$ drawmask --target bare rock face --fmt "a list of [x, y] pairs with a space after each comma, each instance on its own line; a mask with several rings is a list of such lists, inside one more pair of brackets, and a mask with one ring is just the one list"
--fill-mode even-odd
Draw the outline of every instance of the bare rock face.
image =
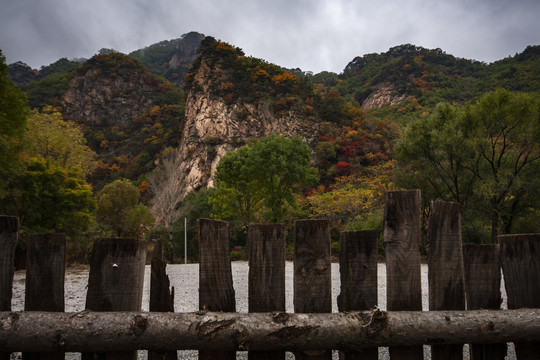
[[383, 83], [376, 86], [374, 90], [362, 104], [362, 109], [367, 110], [373, 108], [380, 108], [387, 105], [395, 105], [405, 100], [409, 96], [406, 94], [399, 94], [393, 85], [389, 83]]
[[147, 94], [152, 94], [153, 89], [144, 82], [142, 78], [137, 78], [136, 73], [116, 74], [116, 76], [103, 76], [101, 68], [91, 68], [85, 73], [75, 76], [70, 82], [68, 91], [63, 95], [62, 104], [66, 118], [82, 122], [86, 125], [92, 127], [107, 125], [125, 127], [129, 125], [133, 116], [140, 114], [153, 105], [151, 97]]
[[270, 134], [283, 135], [288, 137], [299, 136], [308, 143], [316, 139], [318, 132], [318, 123], [317, 119], [291, 111], [281, 115], [274, 115], [269, 109], [271, 104], [263, 102], [259, 104], [237, 103], [227, 104], [222, 97], [213, 96], [207, 85], [206, 79], [212, 71], [204, 60], [195, 76], [194, 82], [203, 90], [188, 95], [186, 103], [186, 122], [178, 155], [181, 164], [176, 173], [177, 182], [182, 188], [182, 200], [189, 192], [213, 185], [213, 177], [220, 159], [229, 151], [236, 149], [251, 140], [264, 137]]

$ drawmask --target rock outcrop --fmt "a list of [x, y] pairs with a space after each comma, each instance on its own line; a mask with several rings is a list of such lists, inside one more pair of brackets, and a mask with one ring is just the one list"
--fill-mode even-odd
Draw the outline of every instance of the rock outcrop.
[[64, 116], [68, 119], [78, 119], [83, 121], [86, 126], [94, 127], [103, 126], [115, 126], [126, 127], [131, 123], [133, 116], [139, 115], [153, 105], [152, 98], [148, 95], [153, 93], [153, 89], [144, 82], [143, 78], [139, 77], [128, 69], [124, 72], [111, 76], [103, 76], [101, 68], [91, 68], [87, 71], [76, 76], [70, 81], [69, 88], [65, 93], [62, 99], [62, 104], [64, 111]]
[[181, 36], [180, 38], [176, 39], [159, 42], [143, 49], [136, 50], [128, 55], [143, 62], [150, 72], [163, 77], [182, 88], [184, 83], [184, 77], [189, 71], [194, 60], [199, 56], [198, 51], [201, 41], [205, 36], [196, 32], [191, 32]]
[[251, 140], [273, 134], [291, 137], [298, 136], [308, 143], [314, 140], [318, 133], [318, 119], [293, 111], [289, 111], [285, 113], [275, 114], [271, 111], [269, 101], [256, 104], [241, 102], [228, 103], [221, 97], [214, 95], [210, 88], [208, 79], [216, 73], [221, 73], [221, 69], [211, 68], [203, 58], [193, 81], [197, 86], [199, 91], [189, 93], [186, 103], [186, 120], [178, 155], [181, 164], [176, 173], [177, 182], [182, 189], [182, 200], [189, 192], [213, 185], [213, 177], [220, 159], [229, 151], [236, 149]]
[[407, 99], [408, 95], [406, 94], [399, 94], [391, 83], [383, 83], [376, 86], [371, 93], [362, 103], [362, 109], [367, 110], [373, 108], [380, 108], [384, 106], [391, 105], [396, 105]]
[[83, 125], [85, 136], [90, 146], [105, 163], [118, 169], [118, 176], [135, 179], [142, 174], [153, 169], [155, 160], [161, 150], [168, 146], [177, 146], [180, 137], [181, 121], [183, 117], [180, 95], [173, 85], [147, 72], [144, 66], [126, 55], [117, 52], [105, 55], [97, 55], [77, 70], [71, 79], [67, 90], [62, 96], [60, 101], [64, 118]]

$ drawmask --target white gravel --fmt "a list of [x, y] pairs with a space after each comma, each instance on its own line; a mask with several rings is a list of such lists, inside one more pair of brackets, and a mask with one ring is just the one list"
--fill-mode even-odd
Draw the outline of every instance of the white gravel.
[[[168, 265], [167, 270], [171, 283], [175, 288], [175, 312], [190, 312], [198, 310], [198, 264]], [[88, 278], [88, 267], [73, 267], [66, 270], [65, 306], [65, 312], [76, 312], [84, 310]], [[236, 297], [236, 307], [238, 312], [247, 312], [248, 306], [248, 262], [232, 262], [233, 279]], [[25, 271], [16, 271], [14, 279], [14, 287], [12, 305], [12, 311], [22, 311], [24, 306]], [[380, 309], [386, 310], [386, 269], [385, 264], [378, 264], [378, 305]], [[293, 312], [293, 262], [286, 262], [286, 312]], [[333, 312], [338, 312], [336, 300], [340, 290], [339, 264], [332, 263], [332, 286]], [[422, 265], [422, 290], [423, 310], [428, 311], [428, 290], [427, 265]], [[149, 301], [150, 267], [146, 266], [142, 311], [148, 311]], [[178, 359], [193, 360], [197, 359], [197, 351], [179, 351]], [[379, 348], [379, 359], [389, 359], [387, 348]], [[510, 344], [507, 359], [512, 360], [516, 359], [513, 345]], [[424, 359], [431, 359], [430, 346], [424, 346]], [[247, 359], [247, 352], [238, 352], [237, 359]], [[139, 359], [146, 359], [146, 351], [139, 351]], [[469, 359], [467, 344], [464, 348], [464, 359]], [[79, 358], [78, 354], [70, 354], [69, 360]], [[294, 359], [293, 354], [287, 353], [287, 359]], [[338, 353], [334, 351], [333, 359], [338, 359]], [[506, 298], [504, 289], [502, 285], [503, 298]], [[505, 301], [502, 308], [506, 308]]]

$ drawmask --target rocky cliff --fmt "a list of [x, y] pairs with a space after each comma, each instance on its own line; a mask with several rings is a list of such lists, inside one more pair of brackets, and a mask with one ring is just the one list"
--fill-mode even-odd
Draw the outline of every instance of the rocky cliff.
[[400, 94], [396, 89], [391, 83], [381, 83], [374, 87], [373, 90], [365, 100], [361, 103], [363, 110], [368, 110], [374, 108], [380, 108], [384, 106], [391, 105], [391, 106], [396, 105], [400, 103], [410, 96], [407, 94]]
[[62, 98], [63, 115], [68, 119], [77, 119], [89, 127], [115, 126], [124, 127], [129, 126], [132, 121], [133, 116], [140, 114], [153, 105], [151, 94], [154, 89], [145, 82], [143, 69], [138, 68], [129, 58], [122, 56], [122, 60], [125, 64], [111, 69], [110, 55], [99, 55], [92, 59], [90, 64], [71, 79], [68, 90]]
[[173, 85], [165, 80], [160, 79], [146, 71], [144, 66], [126, 55], [117, 52], [105, 55], [97, 55], [76, 71], [69, 82], [68, 90], [63, 93], [60, 102], [64, 118], [83, 125], [86, 138], [91, 146], [100, 156], [104, 163], [115, 168], [120, 176], [135, 179], [140, 175], [153, 169], [154, 162], [165, 147], [176, 146], [179, 141], [181, 126], [183, 122], [183, 108], [180, 95]]
[[277, 112], [273, 111], [272, 99], [268, 99], [257, 102], [247, 102], [240, 99], [232, 102], [221, 96], [217, 96], [213, 88], [211, 79], [218, 75], [227, 78], [234, 78], [234, 74], [222, 68], [221, 64], [203, 57], [197, 70], [193, 75], [193, 84], [192, 88], [187, 97], [185, 114], [186, 120], [178, 155], [180, 165], [177, 170], [176, 176], [178, 184], [182, 189], [182, 198], [192, 191], [207, 187], [213, 184], [212, 178], [220, 159], [229, 151], [236, 149], [251, 140], [263, 137], [272, 133], [277, 135], [294, 136], [299, 136], [307, 142], [312, 142], [318, 135], [318, 120], [313, 116], [306, 116], [304, 112], [293, 109]]

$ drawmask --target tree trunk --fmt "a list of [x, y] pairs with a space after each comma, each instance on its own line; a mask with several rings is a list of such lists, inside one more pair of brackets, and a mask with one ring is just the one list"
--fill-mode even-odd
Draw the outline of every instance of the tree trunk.
[[171, 230], [169, 230], [169, 240], [170, 258], [170, 264], [173, 264], [174, 262], [173, 245], [173, 235]]
[[491, 244], [497, 244], [498, 228], [499, 216], [496, 205], [496, 198], [494, 197], [491, 202], [492, 204], [491, 228]]
[[76, 313], [30, 312], [0, 312], [0, 351], [7, 352], [22, 351], [67, 351], [71, 352], [92, 351], [131, 351], [139, 349], [159, 349], [168, 350], [199, 349], [225, 351], [248, 350], [304, 350], [323, 351], [329, 349], [358, 351], [364, 348], [383, 346], [420, 346], [424, 344], [443, 344], [521, 342], [536, 342], [540, 340], [540, 309], [521, 309], [517, 310], [505, 310], [435, 311], [431, 312], [411, 311], [389, 312], [374, 311], [318, 314], [197, 312], [191, 313], [86, 312]]

